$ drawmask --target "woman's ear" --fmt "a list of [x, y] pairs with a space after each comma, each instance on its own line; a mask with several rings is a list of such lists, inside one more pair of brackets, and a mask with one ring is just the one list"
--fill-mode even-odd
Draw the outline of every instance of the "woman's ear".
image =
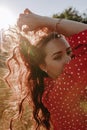
[[39, 66], [41, 70], [45, 71], [46, 72], [47, 72], [46, 65], [44, 64], [40, 64]]

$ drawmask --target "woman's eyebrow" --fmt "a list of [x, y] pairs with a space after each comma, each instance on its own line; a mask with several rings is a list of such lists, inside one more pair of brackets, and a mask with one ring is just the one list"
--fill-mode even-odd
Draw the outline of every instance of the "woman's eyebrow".
[[[54, 56], [58, 54], [61, 54], [62, 52], [63, 51], [59, 51], [52, 54], [52, 56]], [[65, 49], [67, 50], [66, 51], [70, 49], [73, 50], [71, 49], [73, 48], [69, 47]]]
[[61, 54], [62, 52], [63, 51], [59, 51], [52, 54], [52, 56], [54, 56], [58, 54]]

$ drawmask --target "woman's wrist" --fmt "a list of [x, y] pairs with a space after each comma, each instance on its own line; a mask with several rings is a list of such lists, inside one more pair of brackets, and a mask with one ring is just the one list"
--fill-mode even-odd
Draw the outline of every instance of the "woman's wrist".
[[60, 25], [62, 21], [62, 19], [54, 18], [44, 16], [42, 21], [43, 23], [42, 22], [43, 26], [45, 26], [51, 30], [51, 31], [55, 31], [60, 32], [59, 29], [60, 31]]
[[50, 17], [45, 17], [45, 24], [50, 30], [54, 31], [56, 22], [55, 23], [55, 19]]

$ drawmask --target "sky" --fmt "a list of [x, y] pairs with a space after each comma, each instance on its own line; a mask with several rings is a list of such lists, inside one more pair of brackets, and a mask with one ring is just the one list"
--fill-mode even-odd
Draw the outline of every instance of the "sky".
[[[70, 7], [72, 7], [79, 11], [80, 13], [87, 12], [87, 0], [0, 0], [0, 8], [2, 8], [3, 7], [6, 12], [4, 14], [2, 10], [2, 12], [0, 12], [0, 21], [1, 26], [8, 21], [9, 22], [13, 19], [13, 15], [15, 19], [18, 18], [19, 14], [22, 13], [25, 8], [29, 8], [31, 11], [36, 13], [40, 15], [51, 16], [54, 14], [63, 12], [66, 9]], [[9, 18], [6, 13], [7, 11], [8, 8], [10, 11], [10, 13]], [[1, 25], [1, 21], [2, 23], [2, 24]]]
[[87, 10], [87, 0], [0, 0], [0, 8], [1, 6], [5, 6], [5, 7], [10, 9], [15, 15], [16, 16], [18, 16], [19, 13], [24, 12], [22, 11], [26, 8], [28, 8], [34, 12], [39, 14], [41, 15], [45, 15], [50, 16], [55, 13], [61, 12], [65, 9], [69, 7], [73, 7], [77, 9], [78, 11], [83, 12], [86, 10]]

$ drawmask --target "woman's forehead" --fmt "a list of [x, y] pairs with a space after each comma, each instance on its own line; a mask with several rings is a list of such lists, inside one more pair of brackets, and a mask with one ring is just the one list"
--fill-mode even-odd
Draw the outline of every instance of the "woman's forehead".
[[59, 51], [67, 48], [70, 47], [70, 46], [66, 39], [62, 38], [58, 38], [60, 39], [53, 39], [50, 41], [48, 43], [45, 48], [46, 52], [52, 51], [56, 51], [57, 50], [58, 51], [59, 49]]

